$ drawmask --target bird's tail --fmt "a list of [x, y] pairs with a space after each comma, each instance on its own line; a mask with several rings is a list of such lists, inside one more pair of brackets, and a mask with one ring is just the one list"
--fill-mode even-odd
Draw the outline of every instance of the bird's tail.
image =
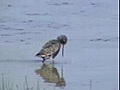
[[39, 53], [38, 53], [34, 56], [39, 56], [41, 54]]

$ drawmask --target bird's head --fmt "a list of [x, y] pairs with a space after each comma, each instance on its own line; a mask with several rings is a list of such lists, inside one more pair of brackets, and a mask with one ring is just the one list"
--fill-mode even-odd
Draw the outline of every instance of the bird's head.
[[61, 43], [62, 47], [62, 56], [64, 56], [64, 46], [67, 42], [68, 38], [67, 40], [67, 36], [63, 35], [61, 35], [57, 37], [57, 40]]
[[57, 39], [61, 44], [65, 45], [67, 42], [67, 36], [63, 35], [61, 35], [57, 37]]

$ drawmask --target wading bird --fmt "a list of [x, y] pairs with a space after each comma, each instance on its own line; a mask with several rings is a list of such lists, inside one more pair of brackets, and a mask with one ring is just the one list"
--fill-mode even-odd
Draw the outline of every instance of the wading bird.
[[36, 56], [40, 57], [44, 60], [41, 62], [45, 63], [43, 62], [47, 59], [54, 59], [60, 50], [60, 49], [62, 45], [62, 58], [64, 55], [64, 46], [67, 42], [67, 37], [65, 35], [61, 35], [56, 38], [58, 39], [55, 39], [51, 40], [46, 43], [45, 44], [40, 51], [40, 52], [37, 53]]

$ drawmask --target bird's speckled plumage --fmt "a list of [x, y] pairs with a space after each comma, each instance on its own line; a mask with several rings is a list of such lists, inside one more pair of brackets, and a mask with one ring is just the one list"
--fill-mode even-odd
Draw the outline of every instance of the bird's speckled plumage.
[[47, 59], [51, 58], [49, 57], [54, 58], [55, 56], [55, 52], [58, 52], [56, 54], [59, 52], [61, 44], [60, 46], [60, 44], [58, 40], [51, 40], [47, 42], [42, 48], [39, 53], [40, 57]]
[[54, 59], [56, 55], [57, 55], [60, 50], [61, 44], [63, 44], [63, 45], [67, 43], [67, 37], [65, 35], [61, 35], [59, 36], [57, 37], [59, 38], [51, 40], [46, 43], [45, 44], [42, 48], [39, 53], [36, 54], [36, 56], [43, 58], [43, 62], [47, 59], [51, 59], [49, 58]]

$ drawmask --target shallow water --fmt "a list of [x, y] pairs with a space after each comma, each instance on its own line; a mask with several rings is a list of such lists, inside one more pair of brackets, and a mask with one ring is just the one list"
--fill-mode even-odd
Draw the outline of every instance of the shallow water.
[[[42, 90], [84, 90], [118, 90], [118, 38], [117, 33], [118, 27], [117, 18], [118, 20], [117, 5], [117, 1], [109, 0], [104, 1], [104, 0], [97, 1], [93, 0], [94, 1], [84, 0], [62, 0], [58, 1], [54, 0], [25, 0], [27, 1], [21, 0], [8, 0], [10, 1], [1, 0], [0, 3], [0, 89], [4, 89], [2, 85], [4, 80], [4, 83], [10, 85], [7, 87], [12, 87], [13, 84], [13, 90], [23, 90], [28, 87], [31, 90], [39, 89]], [[45, 64], [42, 65], [41, 58], [35, 57], [35, 55], [41, 48], [44, 43], [49, 40], [55, 38], [61, 34], [66, 34], [69, 40], [65, 48], [65, 56], [62, 58], [61, 51], [55, 59], [54, 65], [51, 60], [46, 60]]]

